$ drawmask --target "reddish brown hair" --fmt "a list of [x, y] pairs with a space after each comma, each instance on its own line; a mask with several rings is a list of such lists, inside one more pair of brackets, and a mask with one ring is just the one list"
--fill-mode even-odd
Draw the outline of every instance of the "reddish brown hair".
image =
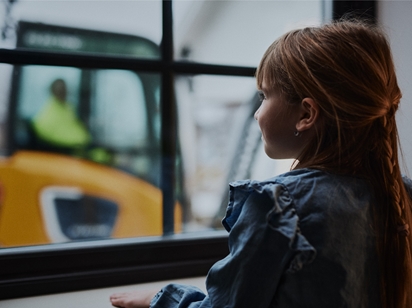
[[311, 142], [309, 142], [297, 159], [295, 168], [311, 167], [339, 173], [365, 177], [374, 187], [376, 203], [373, 208], [378, 252], [380, 260], [382, 306], [395, 308], [412, 307], [412, 279], [410, 233], [396, 231], [412, 223], [411, 202], [403, 183], [398, 158], [398, 136], [395, 116], [401, 97], [401, 92], [398, 86], [390, 48], [387, 39], [382, 30], [375, 26], [359, 21], [338, 21], [318, 27], [309, 27], [287, 33], [272, 44], [265, 53], [256, 73], [258, 86], [261, 87], [263, 80], [272, 87], [280, 90], [286, 101], [291, 104], [300, 103], [305, 96], [314, 99], [320, 109], [320, 119], [322, 127]]

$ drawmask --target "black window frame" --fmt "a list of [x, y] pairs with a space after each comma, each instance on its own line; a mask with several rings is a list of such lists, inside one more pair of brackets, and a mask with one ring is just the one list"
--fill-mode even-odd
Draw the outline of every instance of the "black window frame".
[[[174, 227], [173, 210], [175, 199], [175, 189], [176, 128], [177, 122], [174, 89], [174, 76], [178, 74], [199, 74], [254, 77], [256, 67], [205, 64], [174, 60], [173, 51], [172, 0], [162, 0], [162, 22], [163, 34], [161, 46], [161, 58], [157, 60], [145, 60], [127, 56], [117, 56], [62, 52], [51, 52], [17, 49], [0, 49], [0, 63], [15, 65], [44, 65], [77, 67], [83, 69], [123, 69], [159, 73], [162, 81], [161, 100], [162, 128], [161, 133], [162, 165], [161, 177], [162, 181], [161, 188], [163, 196], [163, 236], [157, 237], [110, 240], [12, 248], [0, 250], [0, 300], [123, 285], [206, 275], [211, 265], [228, 254], [227, 235], [226, 231], [216, 231], [199, 234], [173, 234]], [[349, 10], [357, 14], [375, 19], [376, 1], [332, 1], [333, 18], [338, 19]]]

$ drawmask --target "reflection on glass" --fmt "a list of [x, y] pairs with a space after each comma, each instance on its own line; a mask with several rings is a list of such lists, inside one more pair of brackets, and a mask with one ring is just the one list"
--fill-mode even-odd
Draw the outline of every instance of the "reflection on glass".
[[9, 153], [0, 162], [0, 247], [4, 247], [107, 238], [158, 235], [162, 234], [162, 204], [160, 187], [160, 116], [158, 95], [160, 86], [160, 75], [120, 70], [84, 70], [77, 68], [30, 65], [14, 68], [14, 72], [3, 73], [2, 80], [11, 79], [11, 95], [2, 119], [9, 132], [3, 146], [2, 153]]
[[198, 75], [194, 77], [188, 76], [179, 76], [176, 81], [179, 123], [179, 134], [184, 180], [184, 189], [187, 205], [191, 215], [187, 218], [186, 231], [201, 230], [207, 228], [221, 227], [220, 223], [227, 205], [228, 185], [229, 181], [251, 178], [257, 180], [262, 180], [288, 170], [290, 163], [271, 161], [264, 155], [261, 140], [261, 134], [253, 115], [260, 102], [257, 96], [256, 87], [254, 78], [240, 77], [227, 77]]
[[0, 19], [5, 21], [0, 25], [3, 35], [0, 39], [0, 46], [8, 48], [20, 47], [39, 50], [58, 51], [87, 52], [110, 54], [121, 54], [145, 58], [155, 58], [159, 56], [158, 48], [161, 38], [161, 0], [145, 1], [30, 1], [25, 1], [13, 1], [9, 4], [10, 10], [0, 11]]
[[322, 19], [322, 7], [324, 0], [310, 0], [304, 1], [289, 0], [285, 1], [173, 1], [175, 32], [175, 55], [177, 60], [189, 60], [199, 62], [222, 64], [229, 65], [256, 66], [265, 50], [275, 39], [286, 31], [298, 26], [319, 24]]

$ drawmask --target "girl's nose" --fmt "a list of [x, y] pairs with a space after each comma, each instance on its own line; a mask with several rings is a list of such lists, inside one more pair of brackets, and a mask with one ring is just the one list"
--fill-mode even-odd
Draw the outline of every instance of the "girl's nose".
[[257, 120], [258, 120], [258, 115], [260, 108], [258, 108], [254, 114], [254, 119]]

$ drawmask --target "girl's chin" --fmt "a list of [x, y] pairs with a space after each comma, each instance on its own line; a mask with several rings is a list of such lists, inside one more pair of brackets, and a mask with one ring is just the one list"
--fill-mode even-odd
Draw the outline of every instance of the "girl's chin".
[[297, 158], [292, 156], [294, 155], [289, 155], [283, 151], [277, 151], [274, 149], [269, 148], [265, 143], [265, 152], [267, 156], [271, 159], [277, 160], [290, 159], [295, 159]]

